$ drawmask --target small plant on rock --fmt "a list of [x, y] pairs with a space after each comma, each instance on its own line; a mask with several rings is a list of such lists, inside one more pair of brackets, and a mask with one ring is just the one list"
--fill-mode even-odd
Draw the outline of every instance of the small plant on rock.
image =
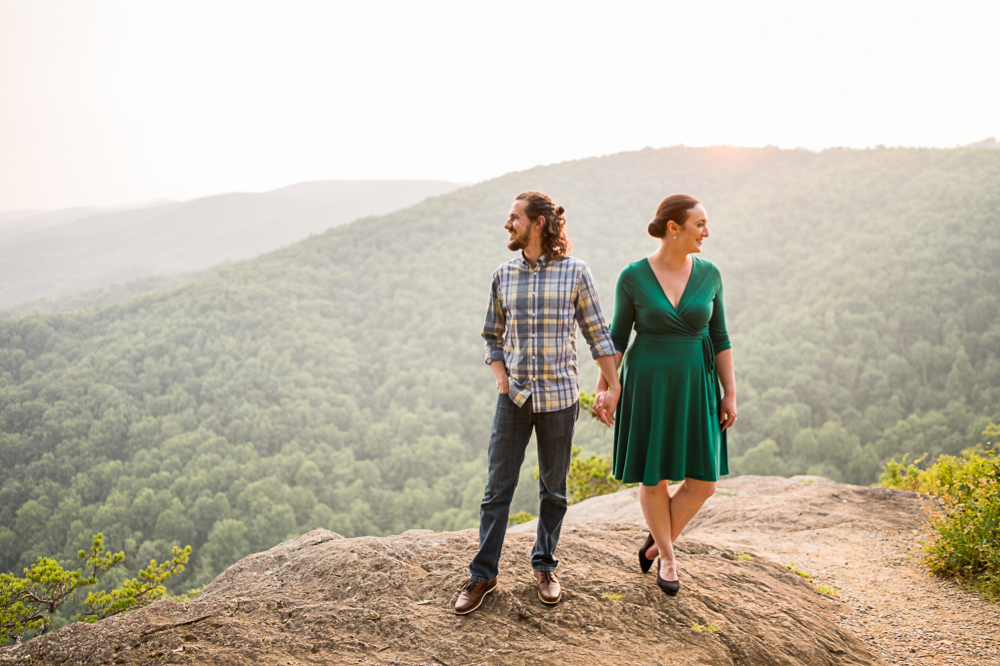
[[799, 569], [796, 563], [793, 562], [788, 565], [787, 564], [785, 568], [790, 570], [797, 575], [804, 578], [811, 578], [811, 575]]
[[718, 626], [713, 623], [706, 625], [701, 625], [693, 621], [692, 620], [692, 625], [695, 630], [701, 632], [706, 631], [715, 635], [719, 630]]

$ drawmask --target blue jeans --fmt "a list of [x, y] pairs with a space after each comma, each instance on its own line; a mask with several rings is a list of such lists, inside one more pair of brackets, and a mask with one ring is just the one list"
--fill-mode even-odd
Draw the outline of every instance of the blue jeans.
[[535, 544], [531, 553], [532, 568], [541, 571], [554, 571], [559, 563], [554, 556], [567, 506], [566, 493], [574, 430], [580, 403], [556, 412], [533, 413], [530, 396], [522, 407], [517, 407], [507, 394], [498, 394], [488, 453], [489, 472], [480, 514], [479, 551], [470, 564], [470, 578], [478, 582], [488, 582], [498, 575], [498, 566], [509, 517], [509, 509], [517, 484], [526, 449], [533, 429], [536, 433], [539, 469], [539, 514]]

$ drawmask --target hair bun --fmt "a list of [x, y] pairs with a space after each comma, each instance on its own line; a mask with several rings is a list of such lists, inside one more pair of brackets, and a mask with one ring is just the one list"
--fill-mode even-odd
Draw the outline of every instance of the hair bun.
[[565, 212], [565, 211], [564, 207], [560, 205], [555, 208], [555, 213], [557, 217], [561, 217]]
[[667, 224], [672, 221], [680, 227], [684, 227], [690, 210], [702, 202], [688, 195], [680, 194], [674, 194], [663, 199], [658, 206], [654, 217], [647, 227], [649, 235], [656, 238], [664, 238], [667, 234]]

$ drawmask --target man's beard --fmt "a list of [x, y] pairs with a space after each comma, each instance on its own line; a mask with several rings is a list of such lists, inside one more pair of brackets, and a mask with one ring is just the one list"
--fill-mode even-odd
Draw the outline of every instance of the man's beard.
[[530, 230], [523, 236], [518, 234], [511, 240], [509, 242], [507, 247], [511, 251], [520, 251], [527, 247], [531, 240], [531, 232]]

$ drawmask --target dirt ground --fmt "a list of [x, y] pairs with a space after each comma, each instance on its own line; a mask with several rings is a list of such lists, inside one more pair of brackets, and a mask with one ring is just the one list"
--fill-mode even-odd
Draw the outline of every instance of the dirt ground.
[[[917, 495], [874, 488], [855, 488], [816, 478], [741, 477], [725, 483], [686, 534], [687, 539], [716, 540], [730, 548], [752, 551], [783, 564], [796, 563], [800, 569], [839, 591], [842, 607], [836, 623], [856, 633], [889, 664], [923, 665], [942, 664], [1000, 666], [1000, 604], [985, 602], [978, 594], [965, 592], [951, 581], [930, 575], [920, 562], [923, 515]], [[725, 521], [733, 518], [744, 527], [735, 531]], [[791, 508], [800, 507], [793, 520]], [[883, 494], [884, 500], [871, 500]]]
[[[914, 493], [842, 485], [818, 477], [743, 477], [723, 482], [681, 538], [716, 543], [731, 550], [751, 552], [784, 565], [796, 564], [798, 569], [813, 576], [810, 580], [837, 590], [839, 603], [834, 621], [866, 642], [882, 659], [891, 664], [1000, 666], [1000, 604], [986, 602], [977, 594], [966, 592], [949, 580], [930, 575], [920, 562], [923, 517], [920, 498]], [[634, 490], [591, 500], [570, 509], [569, 520], [587, 520], [603, 514], [622, 520], [642, 520]]]
[[[135, 612], [92, 625], [77, 624], [0, 653], [0, 664], [443, 664], [714, 664], [724, 665], [927, 664], [1000, 664], [998, 608], [925, 573], [914, 557], [922, 516], [919, 499], [911, 493], [847, 486], [813, 478], [742, 477], [722, 484], [677, 545], [683, 590], [676, 598], [660, 593], [652, 574], [641, 575], [634, 556], [645, 535], [635, 489], [586, 501], [569, 509], [558, 553], [565, 592], [563, 602], [551, 608], [538, 601], [528, 558], [534, 536], [532, 522], [510, 530], [501, 563], [500, 588], [474, 613], [458, 618], [450, 610], [477, 544], [476, 530], [439, 534], [415, 530], [393, 537], [345, 539], [321, 529], [237, 562], [186, 605], [162, 601]], [[800, 577], [785, 567], [793, 563], [812, 578]], [[817, 585], [839, 590], [821, 592]]]

